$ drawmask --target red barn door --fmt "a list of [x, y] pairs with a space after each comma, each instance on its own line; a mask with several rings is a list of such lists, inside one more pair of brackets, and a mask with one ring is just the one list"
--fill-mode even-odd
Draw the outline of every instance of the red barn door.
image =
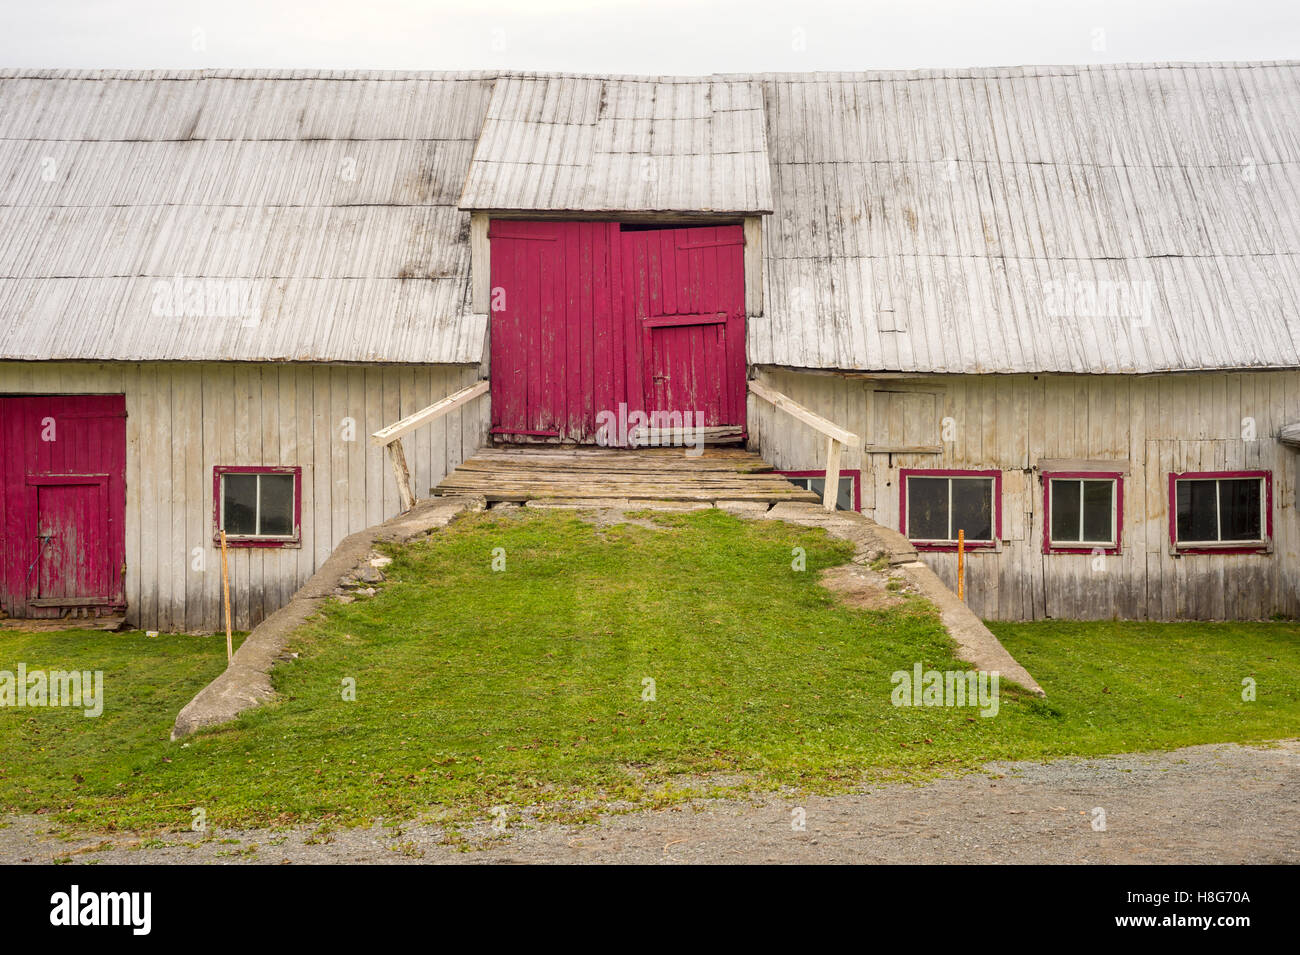
[[496, 440], [596, 442], [604, 412], [623, 423], [631, 413], [691, 414], [690, 423], [745, 428], [745, 391], [743, 237], [741, 226], [648, 229], [603, 223], [495, 220], [491, 224], [491, 370], [492, 432]]
[[122, 573], [125, 556], [125, 403], [122, 395], [104, 396], [43, 396], [0, 398], [0, 603], [10, 616], [57, 617], [69, 610], [115, 611], [125, 607]]
[[491, 258], [490, 344], [492, 432], [496, 439], [508, 441], [559, 440], [581, 442], [594, 440], [597, 411], [627, 400], [626, 361], [623, 336], [615, 326], [617, 288], [611, 278], [612, 240], [618, 237], [615, 223], [528, 222], [497, 220], [490, 226]]
[[639, 331], [645, 406], [650, 413], [693, 413], [690, 422], [710, 427], [746, 425], [745, 318], [743, 266], [743, 232], [740, 225], [622, 232], [623, 270], [627, 291], [625, 299]]

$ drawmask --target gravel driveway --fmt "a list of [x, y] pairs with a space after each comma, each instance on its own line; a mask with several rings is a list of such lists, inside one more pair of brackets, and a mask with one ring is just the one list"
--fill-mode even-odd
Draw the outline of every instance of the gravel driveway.
[[40, 816], [10, 817], [0, 832], [0, 863], [41, 863], [65, 856], [78, 863], [317, 863], [340, 862], [435, 863], [786, 863], [791, 862], [1300, 863], [1300, 739], [1265, 747], [1229, 745], [1198, 746], [1168, 753], [989, 765], [987, 771], [921, 785], [887, 785], [856, 794], [796, 800], [774, 797], [758, 803], [712, 801], [675, 809], [611, 815], [597, 826], [511, 826], [501, 835], [488, 824], [469, 832], [460, 848], [444, 843], [445, 834], [436, 827], [410, 825], [337, 830], [322, 837], [307, 830], [218, 832], [201, 841], [191, 832], [155, 839], [93, 836], [66, 841], [48, 833], [51, 820]]

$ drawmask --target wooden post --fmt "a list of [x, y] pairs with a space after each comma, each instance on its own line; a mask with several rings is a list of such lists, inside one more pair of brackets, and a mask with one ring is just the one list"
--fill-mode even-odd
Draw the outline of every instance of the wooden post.
[[400, 508], [403, 513], [411, 509], [414, 504], [414, 495], [411, 488], [409, 472], [401, 439], [399, 438], [386, 445], [386, 449], [391, 463], [399, 494]]
[[233, 655], [231, 609], [230, 599], [226, 534], [222, 529], [220, 535], [222, 576], [224, 603], [224, 611], [227, 649], [228, 667], [231, 663]]
[[862, 446], [860, 437], [799, 404], [787, 396], [770, 388], [757, 380], [749, 380], [748, 385], [749, 392], [815, 429], [827, 437], [827, 458], [823, 499], [823, 507], [830, 512], [835, 510], [838, 496], [841, 453], [845, 445], [853, 450]]
[[840, 468], [840, 459], [842, 444], [834, 437], [828, 437], [828, 446], [823, 499], [823, 507], [829, 511], [835, 511], [838, 495]]
[[762, 220], [758, 217], [746, 217], [743, 222], [744, 238], [744, 286], [747, 316], [753, 318], [761, 317], [763, 313], [763, 279]]
[[484, 212], [473, 212], [470, 219], [471, 287], [472, 309], [475, 314], [485, 315], [489, 314], [491, 293], [490, 282], [490, 245], [489, 234], [490, 216]]
[[964, 600], [964, 529], [959, 529], [958, 536], [957, 559], [957, 594], [960, 600]]

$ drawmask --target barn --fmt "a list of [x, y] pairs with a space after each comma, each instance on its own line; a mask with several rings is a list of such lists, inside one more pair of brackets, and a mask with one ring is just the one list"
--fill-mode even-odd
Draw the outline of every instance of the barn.
[[[199, 632], [220, 627], [219, 532], [229, 539], [236, 626], [248, 629], [284, 603], [347, 535], [390, 518], [484, 450], [636, 443], [636, 435], [743, 443], [798, 485], [905, 534], [942, 578], [955, 585], [958, 533], [965, 540], [967, 603], [984, 618], [1250, 618], [1298, 612], [1295, 449], [1300, 398], [1300, 79], [1295, 63], [1262, 62], [693, 77], [633, 77], [484, 73], [3, 71], [0, 86], [0, 608], [15, 618], [124, 614], [130, 626]], [[611, 415], [643, 421], [610, 442], [600, 423]]]

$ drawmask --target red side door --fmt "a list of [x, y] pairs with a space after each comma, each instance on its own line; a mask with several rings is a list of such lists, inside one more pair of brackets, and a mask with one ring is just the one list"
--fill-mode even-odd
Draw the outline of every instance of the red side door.
[[69, 610], [113, 611], [125, 608], [123, 576], [125, 553], [125, 400], [121, 395], [0, 397], [0, 584], [0, 603], [11, 616], [56, 617]]
[[595, 442], [604, 413], [623, 423], [631, 413], [700, 413], [706, 426], [745, 426], [743, 232], [740, 226], [645, 229], [612, 223], [494, 220], [490, 226], [491, 260], [490, 347], [493, 437], [500, 441], [538, 441]]

